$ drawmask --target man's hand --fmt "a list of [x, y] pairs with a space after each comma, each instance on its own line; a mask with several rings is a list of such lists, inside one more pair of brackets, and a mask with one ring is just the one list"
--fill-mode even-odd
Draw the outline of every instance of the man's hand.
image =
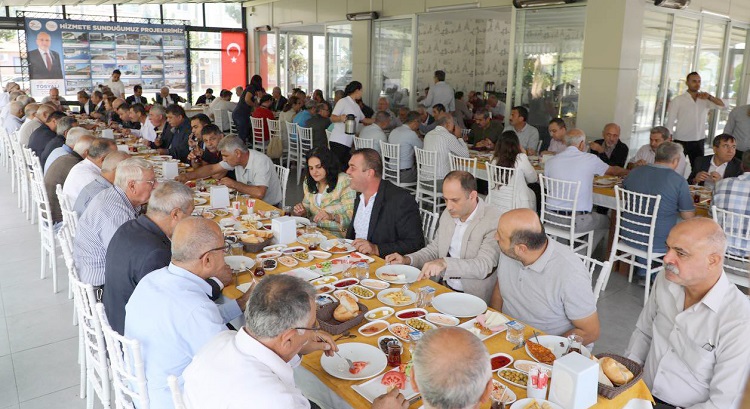
[[377, 246], [364, 239], [355, 239], [352, 244], [359, 252], [368, 255], [372, 254], [373, 255], [379, 256], [379, 250]]
[[189, 179], [187, 173], [184, 173], [180, 174], [174, 179], [180, 183], [184, 183], [188, 181]]
[[598, 143], [594, 142], [590, 142], [589, 146], [591, 150], [595, 152], [600, 153], [604, 152], [604, 149], [602, 145]]
[[244, 312], [246, 309], [248, 300], [254, 288], [254, 283], [242, 296], [237, 299], [236, 300], [237, 303], [240, 309]]
[[401, 264], [410, 265], [411, 261], [409, 257], [407, 256], [403, 256], [397, 253], [392, 253], [394, 254], [386, 255], [385, 260], [386, 264]]
[[715, 171], [709, 174], [709, 178], [713, 180], [714, 182], [715, 183], [722, 179], [722, 175]]
[[371, 409], [398, 409], [396, 408], [407, 409], [409, 406], [409, 401], [406, 400], [404, 396], [400, 393], [398, 388], [393, 388], [391, 391], [376, 398], [373, 402]]
[[436, 260], [430, 261], [424, 264], [420, 273], [417, 280], [421, 280], [427, 278], [439, 276], [447, 269], [447, 262], [442, 258]]
[[335, 351], [339, 350], [331, 335], [323, 331], [316, 331], [312, 335], [310, 341], [302, 347], [299, 353], [302, 355], [308, 354], [317, 351], [322, 350], [326, 356], [332, 357]]
[[223, 268], [218, 272], [214, 275], [214, 277], [220, 280], [225, 287], [233, 282], [232, 270], [230, 266], [225, 264], [224, 268]]
[[293, 209], [293, 213], [294, 215], [299, 217], [303, 217], [306, 215], [306, 211], [302, 203], [299, 203], [295, 205]]
[[694, 182], [697, 183], [703, 182], [711, 178], [711, 175], [708, 174], [710, 173], [703, 171], [697, 173], [694, 179]]
[[221, 185], [224, 185], [230, 188], [236, 189], [237, 183], [236, 181], [228, 177], [222, 177], [217, 183]]
[[323, 221], [333, 220], [332, 215], [327, 212], [322, 210], [316, 214], [313, 219], [313, 222], [316, 223]]

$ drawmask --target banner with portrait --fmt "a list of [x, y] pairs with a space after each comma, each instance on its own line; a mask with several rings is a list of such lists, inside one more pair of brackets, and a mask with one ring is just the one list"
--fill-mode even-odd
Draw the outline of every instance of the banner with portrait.
[[31, 94], [35, 97], [47, 96], [50, 87], [57, 87], [62, 95], [71, 95], [81, 90], [89, 91], [109, 80], [113, 70], [118, 69], [122, 72], [121, 78], [127, 93], [131, 93], [134, 85], [141, 84], [145, 95], [156, 93], [165, 85], [173, 92], [187, 92], [187, 46], [184, 26], [33, 18], [25, 18], [25, 27]]

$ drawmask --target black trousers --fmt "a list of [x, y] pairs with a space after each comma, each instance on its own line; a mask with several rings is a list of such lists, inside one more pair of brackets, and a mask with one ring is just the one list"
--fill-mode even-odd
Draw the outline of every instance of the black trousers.
[[334, 155], [338, 159], [341, 171], [344, 172], [348, 169], [348, 162], [351, 157], [351, 147], [335, 142], [330, 142], [330, 149]]
[[683, 141], [675, 140], [674, 142], [678, 143], [682, 145], [684, 149], [684, 153], [688, 156], [691, 165], [697, 157], [705, 156], [704, 145], [705, 147], [705, 139], [702, 139], [698, 141]]

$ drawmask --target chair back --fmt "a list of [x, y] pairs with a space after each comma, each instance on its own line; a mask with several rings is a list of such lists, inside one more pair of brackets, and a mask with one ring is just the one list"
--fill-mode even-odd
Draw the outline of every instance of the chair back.
[[748, 257], [750, 253], [750, 216], [733, 212], [712, 206], [712, 217], [722, 228], [727, 238], [727, 248], [725, 255], [724, 269], [729, 275], [730, 280], [746, 288], [750, 288], [750, 261]]
[[602, 292], [611, 272], [611, 264], [608, 260], [603, 262], [588, 256], [576, 253], [576, 255], [580, 258], [589, 274], [589, 278], [592, 279], [595, 272], [599, 269], [599, 274], [593, 285], [593, 292], [596, 302]]
[[312, 128], [307, 128], [297, 125], [297, 134], [299, 138], [300, 160], [304, 161], [307, 153], [312, 149], [313, 145], [313, 132]]
[[228, 111], [220, 109], [213, 109], [212, 111], [214, 118], [214, 123], [222, 132], [227, 130], [230, 128], [228, 119], [229, 113]]
[[280, 120], [275, 120], [267, 119], [266, 122], [268, 126], [269, 134], [269, 139], [272, 138], [277, 137], [281, 137], [281, 135]]
[[383, 168], [383, 179], [389, 180], [398, 186], [400, 183], [400, 144], [395, 144], [379, 141], [381, 152], [381, 156]]
[[252, 137], [252, 148], [261, 152], [265, 152], [265, 122], [264, 118], [257, 118], [251, 117]]
[[285, 204], [288, 180], [290, 171], [289, 168], [274, 164], [273, 165], [280, 182], [282, 191], [282, 207], [286, 206]]
[[488, 193], [487, 198], [489, 204], [502, 208], [506, 211], [517, 208], [517, 203], [515, 191], [517, 173], [515, 168], [504, 167], [492, 164], [488, 162], [486, 165], [488, 177]]
[[353, 141], [355, 149], [361, 149], [366, 148], [373, 149], [374, 147], [374, 140], [372, 139], [367, 139], [354, 136]]
[[556, 179], [541, 175], [539, 175], [542, 202], [541, 207], [541, 220], [543, 224], [549, 224], [555, 227], [573, 232], [575, 231], [575, 225], [578, 193], [580, 188], [580, 181], [573, 182]]
[[461, 131], [462, 137], [466, 138], [467, 137], [468, 137], [471, 131], [471, 129], [469, 128], [462, 128]]
[[115, 331], [109, 325], [103, 303], [97, 303], [95, 307], [103, 332], [110, 361], [114, 389], [115, 405], [117, 409], [132, 408], [135, 401], [139, 409], [149, 409], [149, 404], [145, 368], [140, 342], [135, 339], [126, 338]]
[[233, 118], [232, 117], [231, 113], [227, 111], [227, 120], [229, 124], [229, 134], [232, 135], [237, 135], [238, 130]]
[[175, 409], [187, 409], [183, 397], [181, 387], [180, 387], [178, 378], [174, 375], [169, 375], [167, 380], [171, 393], [174, 406]]
[[64, 193], [60, 184], [57, 184], [56, 189], [56, 193], [60, 207], [63, 219], [63, 222], [73, 236], [75, 236], [75, 232], [77, 228], [79, 216], [75, 210], [73, 210], [73, 207], [68, 197]]
[[435, 186], [436, 176], [436, 172], [437, 152], [424, 150], [425, 149], [415, 148], [415, 152], [418, 175], [418, 184], [423, 185], [431, 190]]
[[426, 244], [428, 244], [434, 240], [438, 219], [439, 221], [439, 214], [428, 211], [420, 208], [419, 210], [422, 223], [422, 227], [424, 239]]
[[653, 244], [653, 238], [658, 210], [660, 205], [661, 195], [650, 195], [636, 192], [615, 186], [615, 196], [617, 203], [617, 223], [616, 223], [614, 244], [624, 245], [651, 253]]
[[60, 244], [64, 261], [69, 272], [73, 274], [77, 280], [79, 279], [75, 270], [75, 266], [73, 256], [73, 239], [67, 226], [63, 225], [56, 234], [57, 239]]
[[327, 145], [330, 150], [330, 140], [332, 132], [332, 131], [329, 130], [327, 129], [324, 131], [326, 132], [327, 144]]
[[451, 171], [460, 170], [468, 172], [472, 174], [472, 176], [476, 177], [477, 169], [477, 158], [469, 158], [465, 157], [457, 156], [449, 152], [450, 167]]

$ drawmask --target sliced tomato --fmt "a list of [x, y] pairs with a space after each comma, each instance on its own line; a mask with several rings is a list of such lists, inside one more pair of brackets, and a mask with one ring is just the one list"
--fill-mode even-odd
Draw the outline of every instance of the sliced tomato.
[[360, 361], [354, 361], [351, 368], [349, 370], [351, 374], [357, 374], [369, 364], [368, 362]]
[[388, 387], [396, 387], [399, 389], [404, 389], [406, 384], [406, 378], [405, 374], [397, 370], [391, 370], [393, 371], [386, 372], [383, 377], [380, 383]]

